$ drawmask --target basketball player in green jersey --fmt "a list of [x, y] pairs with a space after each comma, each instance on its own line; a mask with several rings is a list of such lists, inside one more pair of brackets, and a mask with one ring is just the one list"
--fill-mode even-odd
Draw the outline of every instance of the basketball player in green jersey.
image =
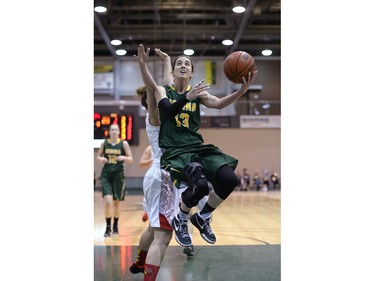
[[[142, 233], [138, 248], [136, 260], [129, 269], [133, 274], [144, 273], [144, 281], [155, 281], [157, 277], [160, 267], [173, 234], [172, 222], [180, 200], [180, 194], [174, 187], [168, 172], [160, 168], [160, 160], [162, 152], [159, 146], [159, 133], [160, 127], [159, 114], [155, 98], [146, 87], [137, 88], [137, 93], [141, 98], [141, 103], [147, 111], [146, 118], [146, 130], [153, 154], [153, 164], [146, 174], [143, 183], [145, 209], [147, 210], [150, 223], [148, 228]], [[165, 84], [173, 83], [172, 69], [170, 57], [159, 49], [154, 50], [163, 59], [164, 65], [164, 74], [163, 80]], [[134, 55], [142, 66], [148, 60], [149, 48], [146, 53], [142, 45], [138, 47], [138, 55]], [[181, 100], [178, 102], [168, 104], [171, 110], [181, 111], [187, 101]], [[193, 256], [193, 247], [184, 247], [184, 253], [190, 257]], [[196, 97], [194, 92], [190, 92], [188, 96], [192, 99]], [[206, 198], [203, 198], [199, 203], [205, 202]]]
[[[234, 172], [239, 160], [224, 153], [214, 145], [204, 143], [203, 137], [198, 132], [200, 125], [200, 103], [209, 108], [221, 109], [231, 104], [246, 93], [256, 76], [256, 71], [249, 73], [247, 78], [242, 78], [243, 84], [239, 90], [222, 98], [211, 95], [207, 92], [209, 85], [201, 81], [193, 87], [188, 84], [194, 73], [192, 61], [186, 56], [179, 56], [172, 64], [174, 80], [174, 85], [158, 86], [153, 79], [149, 72], [146, 64], [140, 65], [143, 80], [147, 87], [154, 92], [159, 111], [161, 124], [159, 138], [159, 146], [164, 150], [161, 159], [161, 166], [170, 172], [171, 177], [178, 189], [181, 180], [188, 181], [189, 186], [182, 194], [182, 200], [179, 212], [173, 221], [176, 242], [185, 247], [192, 245], [187, 225], [189, 211], [192, 207], [196, 206], [200, 199], [209, 194], [208, 200], [203, 209], [190, 217], [191, 222], [200, 232], [202, 238], [209, 243], [215, 244], [216, 238], [210, 226], [210, 220], [212, 212], [227, 198], [238, 184], [238, 179]], [[187, 102], [181, 111], [177, 112], [170, 109], [166, 102], [178, 102], [182, 99]], [[196, 99], [188, 100], [187, 94], [191, 91], [199, 92]], [[213, 189], [209, 192], [208, 181], [212, 183]]]
[[105, 164], [102, 169], [100, 179], [101, 177], [102, 192], [103, 200], [105, 204], [105, 209], [106, 229], [103, 237], [109, 237], [111, 234], [111, 219], [113, 214], [114, 219], [112, 233], [115, 234], [119, 234], [118, 227], [118, 222], [120, 215], [120, 202], [125, 200], [125, 164], [129, 164], [133, 162], [133, 158], [128, 141], [122, 141], [119, 137], [120, 130], [118, 124], [111, 124], [109, 128], [109, 138], [104, 141], [99, 149], [97, 158], [98, 162]]

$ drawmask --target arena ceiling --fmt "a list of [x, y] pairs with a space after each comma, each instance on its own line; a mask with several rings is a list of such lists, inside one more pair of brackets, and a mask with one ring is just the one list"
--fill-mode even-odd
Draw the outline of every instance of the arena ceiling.
[[[261, 51], [266, 48], [273, 50], [272, 56], [281, 57], [281, 0], [239, 0], [247, 8], [243, 14], [237, 14], [232, 11], [233, 4], [238, 0], [95, 0], [95, 3], [100, 1], [106, 3], [108, 10], [105, 14], [94, 13], [94, 57], [117, 56], [115, 52], [117, 47], [110, 44], [111, 39], [119, 39], [123, 42], [121, 47], [127, 50], [126, 57], [136, 54], [137, 46], [141, 43], [152, 49], [157, 47], [171, 55], [177, 55], [182, 53], [184, 49], [189, 48], [195, 51], [194, 56], [216, 56], [225, 57], [231, 52], [237, 50], [244, 50], [255, 56], [261, 56]], [[221, 45], [224, 38], [233, 40], [233, 45], [229, 46]]]

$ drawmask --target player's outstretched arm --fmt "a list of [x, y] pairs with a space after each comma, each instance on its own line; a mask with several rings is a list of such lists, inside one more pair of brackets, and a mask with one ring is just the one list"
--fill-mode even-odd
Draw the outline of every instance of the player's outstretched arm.
[[158, 86], [152, 77], [149, 71], [146, 63], [149, 57], [150, 47], [145, 51], [143, 44], [140, 44], [138, 48], [138, 54], [133, 56], [138, 60], [141, 73], [142, 79], [145, 85], [147, 92], [147, 108], [149, 115], [149, 119], [151, 124], [157, 126], [160, 124], [159, 117], [157, 109], [157, 105], [154, 93]]
[[150, 73], [147, 66], [146, 62], [147, 62], [149, 56], [150, 48], [149, 48], [145, 51], [143, 44], [140, 44], [138, 48], [138, 54], [133, 56], [138, 60], [138, 61], [141, 73], [142, 79], [145, 85], [147, 90], [151, 92], [154, 92], [157, 87], [157, 85]]
[[252, 72], [254, 73], [249, 72], [247, 81], [244, 77], [242, 78], [243, 82], [241, 88], [233, 93], [222, 98], [218, 98], [215, 96], [211, 95], [207, 95], [204, 97], [202, 97], [202, 104], [209, 108], [212, 108], [221, 109], [233, 103], [234, 102], [244, 94], [245, 94], [255, 79], [257, 71]]
[[155, 48], [155, 52], [163, 61], [164, 65], [163, 84], [164, 85], [170, 85], [174, 83], [172, 69], [171, 61], [170, 57], [167, 53], [163, 52], [158, 48]]

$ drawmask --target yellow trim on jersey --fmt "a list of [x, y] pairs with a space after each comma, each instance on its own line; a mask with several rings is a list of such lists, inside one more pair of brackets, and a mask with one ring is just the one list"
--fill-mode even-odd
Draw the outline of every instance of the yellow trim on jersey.
[[[115, 144], [115, 145], [120, 143], [121, 141], [120, 137]], [[108, 143], [112, 144], [111, 141], [111, 140], [109, 137], [107, 140]]]
[[[191, 87], [192, 86], [188, 85], [187, 84], [185, 92], [190, 91]], [[169, 85], [169, 87], [173, 90], [177, 92], [175, 88], [174, 89], [173, 85]]]

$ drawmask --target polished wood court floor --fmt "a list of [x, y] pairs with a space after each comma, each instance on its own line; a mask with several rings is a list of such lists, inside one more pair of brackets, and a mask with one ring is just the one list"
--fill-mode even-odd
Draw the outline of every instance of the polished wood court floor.
[[[215, 210], [211, 226], [217, 238], [217, 242], [213, 245], [206, 243], [200, 236], [197, 230], [193, 228], [193, 243], [195, 247], [195, 258], [188, 259], [182, 252], [183, 249], [173, 238], [168, 248], [157, 279], [159, 281], [202, 281], [211, 280], [216, 281], [227, 280], [275, 281], [281, 279], [280, 266], [281, 245], [280, 228], [280, 191], [252, 191], [246, 192], [234, 191], [226, 201]], [[143, 280], [143, 274], [132, 275], [128, 269], [135, 257], [140, 235], [147, 226], [148, 222], [142, 222], [143, 209], [142, 202], [143, 198], [142, 194], [127, 194], [125, 200], [121, 206], [121, 216], [119, 222], [119, 235], [106, 238], [102, 237], [105, 230], [104, 207], [100, 192], [96, 191], [94, 195], [94, 281], [131, 280]]]

